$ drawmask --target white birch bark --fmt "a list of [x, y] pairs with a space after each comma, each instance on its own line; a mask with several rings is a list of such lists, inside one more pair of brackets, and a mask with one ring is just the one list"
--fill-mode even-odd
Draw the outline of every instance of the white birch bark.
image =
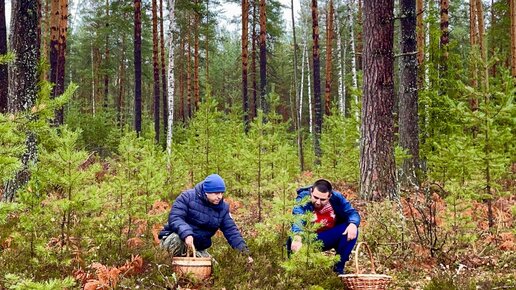
[[345, 116], [345, 80], [344, 82], [345, 70], [344, 60], [346, 53], [345, 48], [342, 44], [342, 32], [341, 25], [344, 25], [344, 23], [340, 24], [338, 15], [336, 15], [336, 27], [338, 27], [337, 40], [337, 48], [339, 55], [339, 64], [338, 79], [339, 87], [338, 91], [339, 107], [342, 115]]
[[[356, 64], [356, 53], [354, 33], [353, 9], [351, 5], [350, 6], [349, 14], [350, 32], [350, 45], [352, 54], [351, 61], [352, 84], [352, 86], [355, 91], [358, 87], [357, 71]], [[359, 122], [358, 99], [358, 94], [355, 93], [354, 99], [356, 108], [355, 111], [355, 119], [358, 127]]]
[[168, 58], [169, 62], [168, 67], [167, 89], [168, 95], [167, 97], [168, 101], [168, 110], [167, 131], [167, 135], [166, 144], [167, 152], [170, 158], [171, 153], [172, 141], [173, 118], [174, 116], [174, 89], [175, 85], [174, 80], [174, 45], [173, 34], [175, 27], [175, 0], [168, 0], [169, 20], [168, 43], [168, 51], [169, 49]]
[[307, 70], [307, 79], [308, 79], [307, 83], [308, 95], [307, 93], [308, 98], [309, 118], [309, 131], [312, 135], [313, 131], [313, 121], [312, 102], [311, 82], [310, 66], [309, 57], [307, 52], [306, 56]]
[[91, 97], [92, 101], [92, 111], [94, 117], [96, 113], [95, 92], [95, 82], [94, 60], [94, 56], [93, 43], [91, 40], [91, 66], [92, 74], [91, 72], [92, 82], [92, 93]]
[[304, 83], [304, 71], [305, 67], [306, 49], [306, 40], [304, 40], [303, 45], [303, 53], [301, 63], [302, 64], [301, 71], [300, 89], [299, 104], [298, 117], [301, 123], [302, 114], [303, 108], [303, 103]]

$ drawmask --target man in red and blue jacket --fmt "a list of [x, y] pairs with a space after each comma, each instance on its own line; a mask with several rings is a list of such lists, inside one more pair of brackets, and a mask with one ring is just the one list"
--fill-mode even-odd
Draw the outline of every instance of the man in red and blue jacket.
[[[334, 248], [340, 256], [340, 260], [334, 267], [334, 271], [340, 274], [344, 274], [344, 266], [357, 240], [360, 217], [358, 213], [340, 192], [333, 190], [330, 182], [323, 179], [319, 179], [311, 186], [304, 187], [297, 190], [298, 195], [296, 199], [297, 204], [293, 209], [293, 214], [300, 217], [292, 226], [293, 237], [287, 241], [287, 248], [289, 253], [298, 251], [302, 246], [302, 240], [301, 233], [307, 221], [302, 219], [307, 212], [313, 212], [315, 219], [309, 222], [319, 223], [320, 227], [317, 231], [317, 240], [322, 241], [324, 251]], [[308, 196], [310, 200], [304, 204], [299, 204]]]

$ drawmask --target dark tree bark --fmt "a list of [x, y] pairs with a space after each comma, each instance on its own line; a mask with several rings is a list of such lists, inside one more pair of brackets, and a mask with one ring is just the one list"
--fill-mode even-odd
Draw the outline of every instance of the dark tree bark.
[[[186, 50], [187, 48], [186, 55], [187, 68], [186, 75], [186, 104], [185, 115], [187, 119], [189, 119], [193, 116], [192, 103], [192, 77], [191, 50], [191, 35], [189, 31], [187, 31], [187, 37]], [[188, 16], [188, 25], [189, 29], [187, 30], [190, 30], [191, 24], [190, 16]]]
[[440, 27], [441, 31], [440, 42], [441, 57], [440, 66], [440, 79], [447, 79], [447, 74], [448, 66], [447, 67], [448, 58], [449, 33], [449, 1], [447, 0], [440, 0]]
[[[0, 113], [5, 113], [7, 110], [8, 86], [8, 64], [0, 64]], [[5, 0], [0, 0], [0, 55], [5, 55], [7, 52], [7, 32], [6, 28], [5, 5]]]
[[135, 101], [134, 105], [135, 115], [134, 126], [138, 136], [140, 135], [142, 128], [142, 69], [141, 64], [142, 66], [141, 42], [142, 44], [141, 33], [142, 24], [141, 15], [141, 0], [134, 0], [134, 56], [135, 78]]
[[393, 118], [394, 98], [393, 73], [393, 12], [394, 0], [370, 0], [364, 2], [364, 43], [363, 68], [364, 72], [360, 154], [360, 176], [361, 196], [368, 200], [380, 200], [386, 197], [397, 198], [394, 152], [394, 122]]
[[358, 28], [356, 46], [357, 44], [356, 51], [357, 70], [362, 70], [363, 68], [363, 59], [362, 55], [363, 51], [363, 39], [362, 35], [363, 25], [363, 13], [362, 4], [364, 0], [357, 0], [358, 7], [357, 18], [357, 26]]
[[401, 70], [401, 74], [399, 100], [399, 138], [401, 147], [407, 150], [412, 156], [403, 161], [403, 167], [400, 173], [400, 179], [403, 186], [418, 186], [418, 181], [416, 175], [416, 169], [419, 168], [419, 147], [418, 106], [418, 88], [417, 84], [418, 78], [416, 29], [416, 8], [414, 0], [400, 0], [401, 24], [401, 37], [400, 44], [402, 57], [400, 62]]
[[103, 67], [104, 65], [104, 97], [103, 106], [106, 110], [108, 108], [109, 100], [109, 74], [110, 58], [109, 35], [109, 11], [110, 7], [109, 0], [106, 0], [106, 21], [105, 25], [106, 29], [105, 46], [105, 51], [104, 58], [105, 56]]
[[320, 141], [322, 129], [322, 118], [323, 120], [322, 111], [321, 93], [320, 78], [320, 62], [319, 39], [318, 11], [318, 6], [317, 0], [312, 0], [311, 4], [312, 18], [312, 27], [313, 49], [313, 78], [315, 118], [314, 129], [314, 149], [316, 158], [315, 163], [320, 165], [320, 159], [322, 154], [320, 146]]
[[185, 122], [186, 118], [185, 117], [185, 83], [184, 79], [185, 77], [185, 67], [184, 63], [185, 55], [185, 42], [184, 37], [180, 37], [180, 45], [181, 49], [180, 51], [180, 55], [183, 60], [179, 64], [180, 67], [179, 72], [179, 102], [180, 100], [179, 109], [179, 119]]
[[332, 76], [331, 78], [332, 72], [332, 54], [333, 32], [333, 19], [334, 15], [333, 6], [333, 2], [334, 1], [330, 0], [328, 4], [327, 16], [326, 35], [326, 56], [325, 79], [325, 114], [330, 116], [331, 106], [331, 90]]
[[[16, 59], [9, 67], [9, 73], [8, 112], [13, 113], [28, 111], [35, 105], [38, 89], [37, 85], [38, 79], [38, 74], [37, 67], [39, 60], [39, 46], [37, 32], [39, 20], [37, 0], [12, 1], [12, 15], [10, 39], [11, 51], [16, 55]], [[36, 136], [31, 132], [27, 132], [26, 146], [26, 150], [21, 158], [22, 164], [22, 169], [18, 171], [13, 179], [6, 182], [3, 193], [2, 200], [7, 201], [13, 201], [16, 191], [27, 183], [30, 177], [29, 165], [35, 163], [37, 159], [37, 143]]]
[[510, 19], [511, 27], [510, 31], [511, 39], [511, 73], [514, 79], [516, 79], [516, 1], [514, 0], [509, 0], [510, 12]]
[[[68, 0], [53, 0], [51, 4], [51, 39], [50, 43], [51, 47], [50, 52], [50, 81], [55, 84], [52, 95], [54, 98], [64, 93], [65, 60], [67, 31], [68, 21]], [[56, 118], [55, 120], [56, 124], [63, 124], [64, 118], [64, 113], [62, 107], [56, 111]]]
[[251, 40], [252, 44], [251, 53], [251, 67], [252, 73], [251, 71], [252, 78], [251, 83], [252, 81], [252, 100], [251, 119], [254, 119], [257, 115], [258, 100], [257, 95], [257, 74], [256, 55], [257, 57], [256, 44], [258, 39], [257, 36], [256, 25], [257, 27], [257, 0], [253, 0], [253, 10], [252, 29], [252, 33]]
[[266, 35], [267, 37], [266, 28], [266, 0], [260, 0], [259, 13], [260, 11], [260, 34], [259, 38], [260, 52], [260, 96], [261, 108], [266, 115], [268, 112], [268, 106], [266, 98], [267, 93], [266, 89], [267, 81], [267, 67], [266, 69], [267, 64], [266, 53], [267, 55], [266, 46]]
[[248, 0], [242, 0], [242, 35], [241, 39], [242, 45], [242, 50], [241, 54], [242, 60], [242, 93], [243, 113], [243, 117], [244, 129], [247, 134], [249, 127], [249, 109], [248, 86], [248, 32], [249, 4]]
[[423, 19], [423, 13], [424, 9], [423, 0], [416, 0], [417, 30], [416, 28], [417, 38], [417, 46], [418, 54], [417, 52], [418, 66], [418, 88], [423, 88], [425, 70], [424, 69], [424, 61], [425, 35]]
[[194, 71], [194, 92], [195, 108], [196, 112], [200, 104], [200, 93], [199, 70], [199, 33], [200, 19], [199, 4], [198, 0], [195, 0], [195, 4], [196, 8], [194, 12], [194, 63], [193, 67]]
[[152, 24], [153, 46], [153, 80], [154, 110], [154, 119], [155, 141], [157, 143], [159, 143], [160, 125], [160, 103], [161, 99], [160, 92], [160, 75], [159, 71], [158, 50], [159, 41], [158, 36], [158, 28], [157, 24], [158, 20], [157, 13], [157, 0], [152, 0]]
[[162, 96], [163, 106], [163, 125], [165, 137], [167, 135], [168, 117], [168, 96], [166, 71], [165, 50], [164, 26], [163, 21], [164, 23], [163, 12], [163, 0], [160, 0], [160, 9], [159, 13], [160, 17], [159, 21], [160, 27], [160, 46], [161, 68], [162, 91], [163, 97]]

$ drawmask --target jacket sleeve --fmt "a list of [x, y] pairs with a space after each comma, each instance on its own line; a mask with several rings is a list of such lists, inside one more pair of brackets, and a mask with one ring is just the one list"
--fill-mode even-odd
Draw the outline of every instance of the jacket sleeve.
[[334, 191], [334, 196], [336, 196], [339, 200], [339, 204], [340, 202], [342, 207], [341, 210], [343, 211], [344, 215], [347, 219], [348, 223], [352, 223], [356, 225], [358, 227], [360, 224], [361, 219], [359, 213], [353, 207], [349, 201], [339, 192]]
[[247, 246], [236, 224], [230, 214], [228, 209], [224, 215], [220, 228], [229, 244], [230, 244], [232, 248], [237, 249], [243, 252], [248, 252]]
[[189, 200], [187, 192], [183, 192], [174, 202], [169, 216], [168, 222], [173, 232], [177, 233], [183, 241], [188, 235], [193, 235], [193, 231], [190, 225], [186, 222], [186, 218], [188, 213], [188, 206]]
[[292, 212], [294, 216], [294, 221], [292, 225], [291, 230], [293, 233], [299, 233], [303, 231], [303, 228], [306, 223], [307, 222], [302, 219], [303, 216], [306, 212], [305, 204], [302, 204], [302, 202], [309, 194], [309, 190], [305, 188], [301, 188], [303, 189], [298, 190], [298, 195], [296, 198], [296, 204], [294, 207]]

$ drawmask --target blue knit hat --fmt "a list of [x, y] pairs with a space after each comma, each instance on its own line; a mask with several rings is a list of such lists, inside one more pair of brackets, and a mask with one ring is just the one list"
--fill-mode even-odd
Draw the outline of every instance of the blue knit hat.
[[214, 193], [225, 192], [226, 189], [225, 186], [224, 180], [217, 174], [212, 174], [207, 177], [206, 177], [204, 181], [203, 188], [206, 193]]

